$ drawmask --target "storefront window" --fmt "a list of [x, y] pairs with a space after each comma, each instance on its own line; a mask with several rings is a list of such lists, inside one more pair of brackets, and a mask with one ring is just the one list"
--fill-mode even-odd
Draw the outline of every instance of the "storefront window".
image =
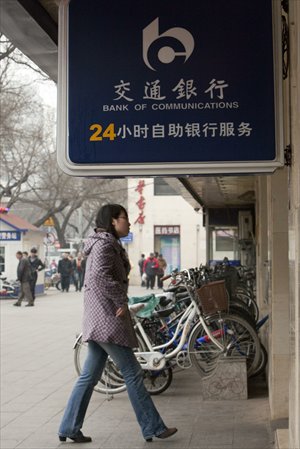
[[154, 225], [154, 249], [158, 254], [162, 254], [165, 259], [167, 263], [166, 273], [171, 273], [175, 269], [180, 270], [180, 225]]
[[179, 195], [179, 193], [174, 190], [163, 178], [154, 178], [154, 194], [155, 196], [164, 195]]
[[211, 259], [217, 261], [221, 261], [225, 256], [230, 260], [234, 260], [238, 259], [239, 250], [238, 241], [238, 228], [216, 228], [211, 230], [211, 235], [212, 255]]

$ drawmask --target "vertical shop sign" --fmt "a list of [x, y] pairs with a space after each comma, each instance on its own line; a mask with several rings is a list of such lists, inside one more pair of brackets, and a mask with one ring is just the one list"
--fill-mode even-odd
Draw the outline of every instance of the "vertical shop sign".
[[145, 209], [146, 201], [143, 195], [143, 190], [145, 186], [145, 181], [143, 180], [139, 180], [136, 188], [135, 189], [136, 193], [137, 191], [139, 195], [138, 202], [137, 200], [136, 204], [139, 210], [139, 212], [138, 216], [135, 221], [134, 224], [138, 224], [137, 223], [141, 225], [145, 224], [145, 220], [144, 209]]

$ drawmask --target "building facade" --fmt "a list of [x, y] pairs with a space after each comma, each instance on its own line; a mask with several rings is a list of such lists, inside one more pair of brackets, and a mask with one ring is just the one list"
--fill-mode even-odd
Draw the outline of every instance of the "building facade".
[[[16, 255], [16, 251], [26, 251], [29, 253], [31, 248], [35, 247], [37, 249], [39, 257], [43, 262], [44, 258], [44, 238], [47, 234], [22, 218], [9, 212], [0, 213], [0, 269], [1, 275], [9, 280], [16, 280], [18, 262]], [[36, 287], [36, 293], [41, 295], [44, 291], [44, 271], [39, 272]]]
[[139, 178], [128, 180], [128, 209], [131, 225], [132, 240], [125, 243], [133, 269], [129, 280], [134, 284], [140, 284], [140, 278], [138, 262], [142, 253], [148, 258], [150, 252], [157, 252], [163, 255], [167, 262], [166, 274], [175, 269], [194, 267], [206, 263], [205, 232], [203, 225], [203, 218], [201, 209], [196, 211], [161, 178]]

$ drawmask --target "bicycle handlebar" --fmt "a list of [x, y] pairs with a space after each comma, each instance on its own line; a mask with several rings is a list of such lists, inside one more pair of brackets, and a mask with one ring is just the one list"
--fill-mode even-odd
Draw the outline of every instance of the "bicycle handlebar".
[[164, 281], [170, 278], [171, 278], [172, 275], [170, 273], [169, 275], [163, 276], [161, 279], [161, 281]]

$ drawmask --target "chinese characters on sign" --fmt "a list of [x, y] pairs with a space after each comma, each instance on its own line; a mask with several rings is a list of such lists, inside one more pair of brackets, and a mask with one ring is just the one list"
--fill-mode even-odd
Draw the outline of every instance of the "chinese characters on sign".
[[21, 239], [21, 235], [20, 231], [0, 231], [0, 240], [3, 241], [20, 241]]
[[[197, 88], [193, 79], [185, 80], [181, 78], [175, 87], [171, 88], [171, 92], [174, 92], [171, 99], [184, 99], [188, 100], [194, 97], [198, 97]], [[167, 99], [167, 96], [162, 94], [160, 80], [158, 79], [152, 82], [146, 81], [144, 88], [144, 94], [142, 99], [159, 101]], [[209, 99], [224, 99], [224, 89], [230, 86], [223, 80], [216, 80], [214, 77], [209, 83], [209, 87], [202, 91], [206, 94], [209, 94]], [[113, 100], [116, 101], [123, 100], [131, 102], [137, 99], [132, 98], [130, 93], [131, 89], [131, 82], [120, 80], [119, 84], [113, 86], [116, 96]], [[104, 111], [115, 110], [129, 110], [127, 106], [123, 108], [114, 108], [114, 106], [104, 105], [103, 108]], [[207, 103], [206, 108], [212, 108], [213, 103], [210, 107]], [[200, 103], [204, 109], [205, 103]], [[236, 102], [234, 107], [238, 107], [238, 103]], [[146, 105], [144, 103], [144, 108], [140, 107], [140, 109], [145, 109]], [[221, 105], [221, 109], [225, 107], [225, 105]], [[139, 109], [138, 105], [135, 109]]]
[[164, 225], [162, 226], [154, 226], [154, 234], [157, 235], [180, 235], [180, 226], [178, 225]]
[[145, 224], [145, 219], [144, 210], [146, 203], [145, 199], [142, 194], [143, 194], [143, 190], [145, 186], [145, 181], [143, 180], [139, 180], [137, 187], [135, 189], [136, 193], [137, 191], [139, 195], [139, 198], [136, 204], [139, 210], [139, 214], [134, 223], [134, 224], [138, 224], [137, 223], [141, 225]]
[[116, 131], [116, 135], [122, 139], [130, 138], [137, 139], [145, 139], [149, 138], [158, 139], [164, 139], [165, 137], [178, 138], [204, 138], [227, 137], [232, 137], [236, 136], [241, 137], [250, 137], [252, 129], [249, 123], [242, 122], [237, 125], [232, 122], [222, 122], [220, 123], [213, 122], [209, 123], [187, 123], [183, 124], [177, 123], [162, 124], [158, 123], [151, 126], [144, 124], [134, 124], [131, 128], [125, 124], [121, 125]]

